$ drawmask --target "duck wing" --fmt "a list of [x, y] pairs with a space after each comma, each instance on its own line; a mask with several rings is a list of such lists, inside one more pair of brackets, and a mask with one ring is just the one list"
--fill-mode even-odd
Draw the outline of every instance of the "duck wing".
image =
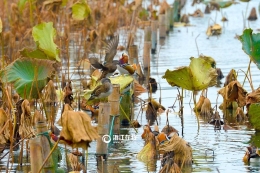
[[107, 45], [105, 49], [106, 54], [105, 57], [105, 61], [106, 63], [110, 63], [114, 60], [113, 59], [117, 52], [117, 49], [119, 41], [119, 35], [116, 35]]
[[103, 70], [107, 68], [100, 63], [98, 58], [89, 58], [89, 61], [91, 65], [92, 66], [96, 69], [102, 69]]

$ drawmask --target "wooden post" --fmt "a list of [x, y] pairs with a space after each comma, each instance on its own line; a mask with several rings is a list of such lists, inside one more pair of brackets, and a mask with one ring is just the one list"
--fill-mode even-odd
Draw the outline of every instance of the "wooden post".
[[[43, 159], [44, 161], [48, 156], [51, 150], [49, 141], [46, 136], [42, 135], [40, 135], [39, 138], [41, 142], [42, 150], [41, 149], [42, 153]], [[45, 164], [44, 167], [44, 172], [49, 173], [55, 173], [55, 169], [54, 164], [52, 157], [49, 157], [49, 158]], [[39, 134], [46, 132], [47, 132], [47, 127], [46, 122], [42, 121], [38, 121], [37, 125], [36, 126], [38, 135]]]
[[[110, 112], [111, 118], [109, 119], [113, 120], [111, 119], [115, 118], [114, 121], [114, 126], [110, 128], [113, 128], [113, 134], [119, 135], [120, 133], [120, 118], [119, 114], [120, 98], [120, 85], [118, 84], [113, 84], [113, 91], [108, 97], [108, 101], [111, 105], [111, 108]], [[114, 115], [115, 117], [113, 117]], [[111, 122], [113, 121], [109, 121]]]
[[137, 45], [131, 45], [129, 48], [128, 52], [129, 54], [129, 63], [132, 64], [138, 64], [139, 63], [138, 60], [138, 49]]
[[151, 41], [151, 26], [146, 26], [144, 30], [144, 41]]
[[151, 20], [151, 54], [156, 54], [157, 39], [158, 22], [157, 20], [153, 20], [152, 22]]
[[[31, 172], [34, 173], [38, 173], [38, 172], [41, 167], [43, 163], [43, 153], [41, 152], [42, 150], [41, 142], [40, 138], [36, 137], [38, 138], [33, 138], [29, 140], [30, 150], [30, 156], [31, 168]], [[43, 172], [43, 171], [44, 170], [40, 171]]]
[[[151, 42], [149, 41], [145, 41], [144, 43], [143, 56], [143, 60], [144, 70], [148, 70], [149, 67], [150, 69], [150, 58]], [[147, 77], [146, 75], [145, 77]]]
[[145, 27], [144, 34], [144, 44], [143, 55], [143, 59], [144, 69], [148, 69], [150, 66], [150, 58], [151, 42], [151, 27], [149, 26], [147, 27]]
[[166, 33], [168, 34], [170, 30], [170, 26], [171, 14], [171, 8], [167, 8], [165, 14], [165, 18], [166, 22], [165, 20], [166, 24]]
[[170, 29], [173, 29], [174, 27], [174, 9], [172, 6], [170, 9]]
[[108, 144], [111, 140], [110, 136], [109, 135], [109, 131], [110, 121], [109, 123], [110, 115], [110, 107], [111, 109], [110, 103], [102, 103], [102, 101], [99, 105], [98, 125], [98, 133], [100, 136], [97, 140], [96, 154], [98, 163], [99, 162], [103, 160], [101, 158], [107, 159], [107, 156]]
[[165, 38], [166, 36], [166, 23], [165, 20], [166, 22], [165, 15], [166, 14], [159, 14], [159, 34], [160, 38]]

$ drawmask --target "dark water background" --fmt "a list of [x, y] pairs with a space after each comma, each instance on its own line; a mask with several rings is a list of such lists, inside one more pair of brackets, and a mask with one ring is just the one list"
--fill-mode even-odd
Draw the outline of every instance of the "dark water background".
[[[245, 13], [246, 9], [247, 3], [240, 2], [222, 10], [223, 14], [227, 17], [228, 22], [221, 22], [221, 13], [214, 11], [206, 15], [202, 18], [196, 18], [188, 17], [192, 26], [186, 27], [175, 27], [168, 35], [166, 39], [162, 41], [157, 54], [151, 57], [151, 77], [155, 78], [160, 84], [161, 88], [161, 93], [162, 105], [167, 108], [173, 105], [178, 93], [177, 89], [170, 86], [162, 77], [167, 69], [173, 70], [174, 68], [182, 66], [188, 66], [190, 62], [189, 58], [193, 56], [198, 58], [198, 51], [196, 47], [195, 39], [199, 35], [197, 39], [197, 43], [199, 50], [199, 54], [210, 56], [216, 60], [218, 69], [220, 67], [225, 77], [233, 67], [236, 71], [240, 69], [246, 71], [249, 62], [249, 58], [242, 49], [242, 43], [234, 37], [243, 33], [244, 27], [242, 13]], [[194, 106], [192, 101], [190, 105], [191, 94], [189, 91], [185, 91], [184, 106], [184, 122], [182, 127], [181, 120], [176, 112], [179, 110], [177, 102], [174, 109], [170, 109], [169, 118], [170, 125], [176, 128], [187, 142], [189, 142], [193, 150], [193, 159], [194, 163], [183, 172], [216, 172], [227, 173], [260, 172], [260, 164], [259, 159], [252, 159], [249, 165], [244, 164], [242, 160], [246, 147], [250, 145], [250, 140], [255, 134], [254, 130], [247, 127], [247, 122], [237, 122], [234, 114], [230, 113], [226, 115], [230, 126], [234, 127], [234, 130], [224, 131], [223, 129], [214, 131], [214, 127], [202, 119], [200, 119], [200, 126], [198, 126], [197, 119], [192, 109]], [[143, 129], [139, 128], [137, 134], [133, 128], [122, 128], [121, 132], [136, 136], [136, 140], [126, 141], [116, 147], [111, 147], [109, 151], [109, 155], [107, 163], [107, 172], [131, 172], [136, 173], [149, 171], [146, 164], [137, 160], [136, 155], [142, 148], [144, 143], [141, 137]], [[88, 151], [87, 168], [88, 172], [98, 172], [95, 155], [96, 147], [96, 142], [92, 142]], [[219, 36], [207, 37], [206, 32], [208, 24], [213, 24], [212, 19], [223, 27], [223, 33]], [[222, 102], [222, 96], [217, 97], [217, 93], [220, 87], [211, 87], [208, 91], [208, 97], [211, 101], [212, 107], [216, 105], [219, 106]], [[198, 8], [205, 10], [205, 4], [198, 5], [191, 7], [192, 0], [188, 0], [181, 14], [193, 13]], [[258, 76], [259, 72], [255, 64], [251, 64], [251, 70], [254, 87], [255, 89], [259, 86], [260, 80]], [[135, 41], [139, 48], [139, 59], [142, 63], [143, 30], [139, 30]], [[15, 160], [12, 172], [27, 172], [30, 170], [27, 161], [21, 169]], [[252, 28], [255, 33], [260, 29], [260, 19], [252, 22], [246, 21], [246, 26]], [[249, 4], [246, 16], [247, 18], [252, 7], [256, 7], [258, 16], [259, 16], [258, 7], [260, 2], [257, 0], [251, 0]], [[166, 114], [162, 113], [159, 118], [159, 129], [161, 130], [166, 124]], [[141, 117], [139, 114], [138, 120], [142, 126], [147, 124], [144, 113]], [[4, 159], [1, 162], [1, 172], [5, 172], [4, 169], [8, 160]], [[238, 81], [242, 83], [244, 79], [244, 74], [239, 71]], [[160, 168], [160, 161], [159, 159], [153, 172], [159, 172]], [[137, 116], [141, 106], [138, 103], [135, 107], [135, 116]], [[244, 87], [248, 92], [252, 92], [247, 80]], [[159, 90], [153, 96], [158, 102], [160, 95]], [[138, 97], [146, 100], [149, 94], [145, 93]], [[75, 87], [77, 84], [78, 75], [75, 75]], [[65, 161], [63, 160], [60, 164], [64, 167]], [[224, 112], [220, 111], [221, 119]], [[143, 4], [148, 6], [148, 0]], [[225, 79], [222, 79], [223, 84]], [[172, 1], [167, 2], [172, 3]]]

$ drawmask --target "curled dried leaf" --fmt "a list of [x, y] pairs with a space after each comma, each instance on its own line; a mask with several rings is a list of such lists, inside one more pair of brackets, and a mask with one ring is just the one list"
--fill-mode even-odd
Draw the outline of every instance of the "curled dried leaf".
[[197, 111], [201, 111], [201, 108], [204, 102], [205, 98], [205, 96], [201, 95], [198, 102], [197, 103], [194, 109], [195, 111], [197, 108]]
[[206, 116], [210, 116], [212, 113], [211, 103], [209, 99], [207, 98], [205, 98], [203, 103], [201, 107], [201, 110], [200, 115]]
[[229, 73], [226, 77], [225, 81], [224, 86], [228, 85], [231, 81], [236, 81], [237, 79], [237, 75], [235, 70], [233, 69], [231, 69]]
[[249, 108], [250, 104], [255, 103], [259, 103], [260, 101], [260, 88], [257, 88], [256, 90], [250, 93], [246, 96], [246, 107]]
[[238, 81], [231, 81], [228, 85], [219, 90], [219, 92], [218, 93], [222, 95], [224, 99], [224, 101], [233, 102], [233, 101], [237, 102], [239, 107], [242, 107], [246, 105], [246, 96], [247, 92], [241, 85]]

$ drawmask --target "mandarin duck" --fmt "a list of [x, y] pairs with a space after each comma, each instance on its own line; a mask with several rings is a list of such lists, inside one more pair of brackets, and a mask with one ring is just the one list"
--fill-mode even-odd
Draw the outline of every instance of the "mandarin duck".
[[99, 59], [97, 58], [89, 58], [89, 59], [91, 66], [95, 68], [96, 69], [101, 69], [102, 73], [99, 79], [99, 80], [103, 79], [101, 78], [110, 77], [117, 69], [118, 60], [113, 60], [117, 52], [117, 49], [119, 41], [119, 36], [117, 35], [108, 43], [105, 49], [106, 54], [105, 56], [105, 60], [103, 64], [99, 62]]
[[97, 86], [93, 91], [91, 94], [91, 97], [88, 99], [91, 100], [98, 98], [99, 99], [107, 97], [112, 93], [113, 87], [113, 86], [109, 78], [104, 78], [102, 79], [101, 80], [101, 85]]
[[124, 52], [119, 60], [119, 65], [118, 63], [117, 68], [120, 73], [120, 74], [125, 75], [132, 75], [134, 74], [136, 70], [135, 66], [132, 65], [128, 63], [128, 55], [125, 53]]

